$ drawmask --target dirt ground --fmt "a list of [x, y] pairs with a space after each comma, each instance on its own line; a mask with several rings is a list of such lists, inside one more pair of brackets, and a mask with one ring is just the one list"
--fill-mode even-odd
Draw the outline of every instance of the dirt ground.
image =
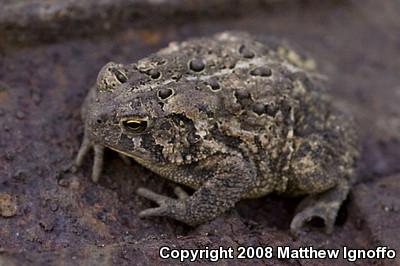
[[[400, 0], [334, 1], [237, 1], [234, 7], [230, 1], [215, 1], [211, 4], [199, 1], [184, 1], [182, 5], [174, 1], [115, 1], [113, 6], [98, 6], [88, 11], [91, 1], [77, 8], [71, 0], [63, 7], [55, 0], [46, 2], [45, 13], [37, 1], [3, 1], [0, 16], [0, 265], [144, 265], [160, 263], [175, 265], [175, 260], [161, 260], [158, 251], [161, 246], [184, 248], [283, 245], [295, 247], [312, 245], [317, 248], [374, 248], [378, 246], [388, 246], [400, 252], [400, 15]], [[243, 30], [258, 34], [273, 35], [287, 40], [299, 49], [306, 51], [316, 59], [321, 73], [327, 76], [329, 88], [341, 106], [356, 116], [362, 143], [362, 154], [358, 173], [362, 180], [353, 190], [341, 211], [333, 234], [325, 235], [317, 227], [295, 239], [289, 234], [288, 227], [299, 199], [283, 198], [275, 195], [240, 202], [235, 210], [212, 222], [196, 228], [191, 228], [172, 220], [163, 218], [138, 219], [138, 212], [153, 205], [133, 192], [138, 186], [148, 187], [165, 194], [171, 193], [171, 184], [137, 164], [126, 165], [111, 151], [106, 152], [106, 168], [98, 185], [90, 181], [92, 159], [88, 157], [82, 169], [74, 173], [70, 170], [81, 140], [83, 127], [80, 118], [80, 106], [90, 86], [94, 84], [99, 68], [110, 60], [128, 64], [157, 50], [173, 40], [182, 40], [192, 36], [205, 36], [220, 31], [233, 29]], [[250, 262], [255, 265], [345, 265], [350, 263], [343, 259], [335, 261], [321, 260], [315, 261], [298, 259], [282, 260], [273, 259], [219, 261], [223, 265], [238, 265]], [[355, 264], [394, 265], [400, 264], [400, 253], [395, 260], [359, 260]], [[137, 12], [121, 11], [127, 7], [142, 8]], [[152, 11], [146, 14], [146, 3]], [[197, 264], [207, 263], [207, 260], [198, 260]], [[157, 3], [163, 7], [157, 13]]]

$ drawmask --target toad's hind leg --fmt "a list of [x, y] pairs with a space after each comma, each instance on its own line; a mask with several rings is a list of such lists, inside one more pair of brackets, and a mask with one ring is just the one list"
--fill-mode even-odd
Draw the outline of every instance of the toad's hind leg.
[[348, 194], [351, 184], [351, 177], [354, 160], [350, 150], [346, 153], [344, 148], [335, 147], [335, 141], [316, 135], [311, 135], [306, 138], [298, 140], [296, 144], [296, 148], [291, 161], [292, 177], [289, 183], [289, 191], [291, 190], [293, 195], [300, 194], [309, 194], [300, 204], [291, 224], [291, 229], [292, 233], [297, 234], [305, 224], [314, 218], [320, 218], [324, 221], [326, 233], [331, 233], [333, 229], [338, 210]]
[[291, 223], [290, 228], [292, 234], [297, 235], [301, 230], [306, 223], [311, 221], [314, 218], [319, 218], [323, 220], [325, 228], [325, 232], [329, 234], [333, 231], [335, 221], [340, 207], [347, 196], [350, 188], [349, 182], [345, 179], [341, 179], [335, 187], [327, 191], [314, 195], [309, 195], [301, 202], [297, 208], [296, 214]]

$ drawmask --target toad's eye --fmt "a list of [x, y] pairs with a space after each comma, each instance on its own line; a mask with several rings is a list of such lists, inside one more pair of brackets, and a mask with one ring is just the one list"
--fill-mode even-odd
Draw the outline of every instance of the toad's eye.
[[116, 70], [114, 74], [115, 74], [115, 76], [120, 83], [125, 83], [127, 80], [127, 78], [125, 74], [118, 70]]
[[145, 120], [141, 120], [129, 119], [131, 120], [126, 120], [122, 122], [123, 127], [127, 130], [134, 133], [140, 133], [145, 131], [148, 125], [148, 122]]

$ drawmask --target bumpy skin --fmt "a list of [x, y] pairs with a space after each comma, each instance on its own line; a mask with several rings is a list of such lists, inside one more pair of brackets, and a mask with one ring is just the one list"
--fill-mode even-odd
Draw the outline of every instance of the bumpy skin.
[[81, 164], [84, 156], [92, 146], [95, 152], [93, 180], [97, 181], [101, 172], [104, 146], [130, 157], [161, 176], [194, 189], [194, 194], [189, 196], [180, 188], [176, 189], [177, 199], [159, 195], [144, 188], [137, 189], [139, 194], [158, 203], [159, 207], [141, 211], [140, 216], [168, 216], [193, 226], [211, 220], [235, 205], [240, 199], [260, 197], [273, 192], [291, 195], [309, 195], [300, 205], [291, 225], [292, 232], [297, 233], [307, 221], [314, 217], [323, 218], [327, 232], [332, 231], [337, 212], [352, 183], [354, 165], [358, 155], [356, 136], [350, 120], [333, 107], [329, 98], [317, 84], [314, 61], [304, 58], [286, 45], [259, 39], [246, 33], [234, 32], [224, 32], [209, 38], [192, 39], [181, 43], [171, 43], [168, 47], [133, 64], [127, 65], [109, 63], [100, 70], [96, 86], [90, 90], [82, 109], [82, 113], [85, 124], [85, 136], [76, 164]]

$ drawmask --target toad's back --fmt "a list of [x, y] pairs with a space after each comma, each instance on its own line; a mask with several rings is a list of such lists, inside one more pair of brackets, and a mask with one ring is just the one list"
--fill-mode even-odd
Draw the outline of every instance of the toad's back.
[[[318, 158], [306, 158], [295, 151], [302, 147], [301, 152], [316, 156], [321, 149], [325, 150], [336, 145], [347, 146], [349, 143], [344, 143], [342, 134], [348, 130], [346, 122], [337, 117], [323, 91], [318, 87], [312, 77], [315, 66], [314, 62], [299, 55], [287, 46], [269, 41], [263, 42], [244, 34], [221, 34], [212, 39], [206, 38], [193, 40], [179, 44], [175, 43], [157, 53], [138, 62], [136, 66], [138, 70], [151, 76], [141, 87], [136, 80], [136, 92], [154, 90], [167, 94], [162, 107], [166, 113], [181, 113], [193, 121], [195, 130], [201, 134], [203, 139], [210, 140], [211, 146], [204, 145], [198, 149], [189, 148], [189, 152], [180, 147], [182, 163], [188, 163], [185, 155], [190, 154], [190, 161], [209, 156], [221, 147], [236, 150], [254, 163], [258, 173], [256, 188], [247, 193], [247, 197], [258, 197], [274, 190], [283, 192], [291, 189], [289, 180], [296, 170], [291, 164], [294, 156], [302, 156], [301, 160], [296, 167], [310, 168], [323, 167], [316, 162]], [[335, 160], [343, 160], [342, 155], [334, 154]], [[192, 186], [198, 188], [202, 183], [196, 183]], [[348, 138], [351, 143], [355, 138]]]

